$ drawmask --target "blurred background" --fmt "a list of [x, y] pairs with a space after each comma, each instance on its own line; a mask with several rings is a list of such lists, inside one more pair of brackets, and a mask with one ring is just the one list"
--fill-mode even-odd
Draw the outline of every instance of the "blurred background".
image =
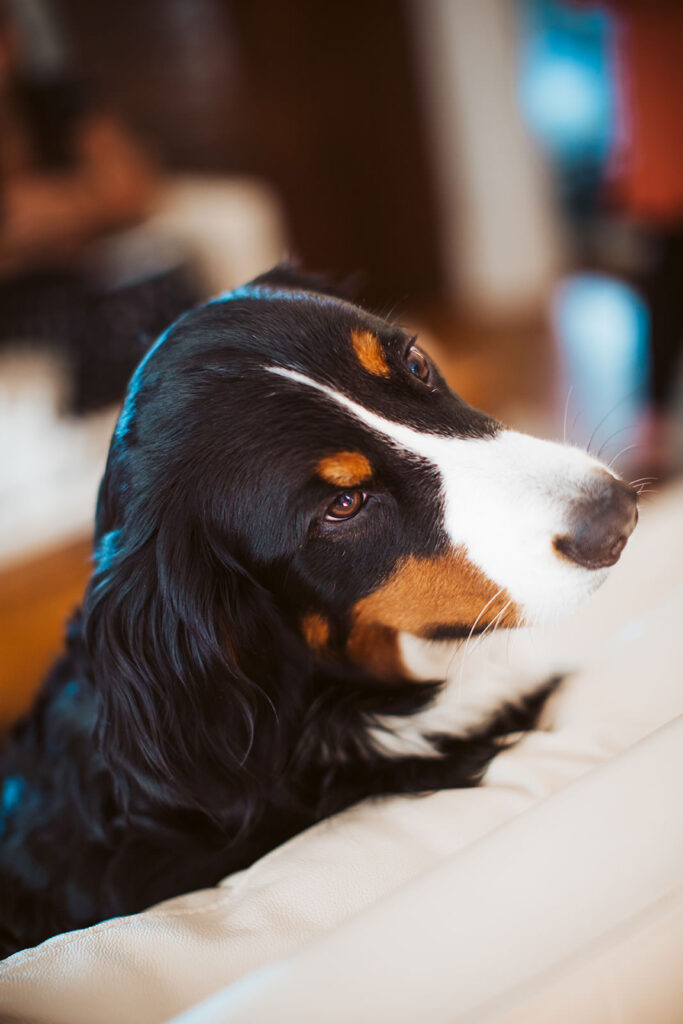
[[96, 492], [118, 407], [133, 367], [160, 331], [183, 310], [290, 257], [311, 270], [354, 281], [359, 300], [417, 329], [458, 392], [512, 426], [589, 447], [649, 494], [682, 469], [683, 212], [683, 5], [676, 0], [388, 0], [115, 0], [0, 0], [0, 725], [24, 708], [61, 643], [64, 619], [81, 596], [89, 571], [90, 535]]

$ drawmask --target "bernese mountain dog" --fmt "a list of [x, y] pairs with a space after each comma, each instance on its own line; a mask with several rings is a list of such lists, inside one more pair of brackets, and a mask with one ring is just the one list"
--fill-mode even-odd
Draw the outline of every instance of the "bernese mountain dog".
[[215, 884], [313, 823], [367, 797], [475, 785], [493, 754], [533, 715], [546, 690], [534, 679], [521, 699], [468, 674], [466, 686], [420, 674], [416, 645], [448, 646], [453, 656], [479, 634], [549, 618], [575, 607], [605, 579], [637, 521], [637, 499], [633, 489], [584, 451], [519, 434], [471, 407], [449, 388], [431, 359], [405, 331], [286, 268], [278, 268], [187, 313], [161, 336], [134, 372], [114, 435], [97, 503], [93, 573], [80, 610], [69, 625], [66, 649], [29, 714], [16, 725], [0, 759], [0, 951], [4, 956], [61, 932], [139, 910], [176, 894]]

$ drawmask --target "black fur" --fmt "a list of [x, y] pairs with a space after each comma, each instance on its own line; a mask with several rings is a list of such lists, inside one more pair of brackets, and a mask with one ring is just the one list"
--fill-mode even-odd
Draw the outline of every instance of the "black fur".
[[[181, 319], [146, 359], [133, 379], [111, 449], [97, 507], [95, 566], [82, 608], [70, 624], [67, 649], [30, 714], [16, 726], [0, 761], [4, 786], [0, 814], [0, 951], [3, 956], [63, 931], [142, 909], [163, 898], [216, 883], [300, 830], [364, 797], [475, 784], [506, 733], [533, 721], [537, 708], [518, 721], [504, 708], [478, 737], [438, 739], [442, 757], [388, 759], [375, 749], [367, 732], [377, 715], [410, 715], [428, 704], [441, 684], [378, 680], [343, 656], [353, 604], [376, 587], [405, 553], [427, 553], [444, 548], [433, 469], [416, 459], [410, 464], [317, 394], [263, 372], [264, 363], [292, 368], [345, 391], [367, 407], [425, 430], [468, 437], [487, 436], [498, 426], [451, 393], [435, 370], [431, 388], [425, 388], [400, 368], [407, 336], [349, 303], [325, 296], [317, 279], [303, 282], [281, 267], [243, 297], [206, 305]], [[341, 447], [360, 448], [369, 453], [383, 486], [354, 521], [331, 527], [322, 514], [335, 489], [310, 475], [318, 457]], [[347, 338], [355, 326], [380, 333], [393, 369], [391, 379], [376, 381], [360, 372]], [[300, 631], [302, 613], [323, 612], [331, 625], [330, 650], [324, 657], [311, 651]], [[436, 623], [433, 627], [460, 636], [467, 623]]]

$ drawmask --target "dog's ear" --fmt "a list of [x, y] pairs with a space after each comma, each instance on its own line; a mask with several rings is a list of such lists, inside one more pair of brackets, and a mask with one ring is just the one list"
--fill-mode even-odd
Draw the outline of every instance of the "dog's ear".
[[146, 529], [142, 516], [131, 530], [111, 530], [103, 535], [97, 547], [95, 571], [86, 595], [84, 625], [89, 671], [99, 699], [98, 737], [102, 752], [118, 781], [124, 801], [132, 788], [140, 786], [153, 801], [204, 812], [226, 827], [246, 821], [282, 768], [276, 725], [281, 664], [296, 665], [293, 634], [286, 629], [271, 598], [230, 555], [211, 546], [200, 530], [169, 515]]
[[301, 270], [296, 263], [288, 262], [277, 265], [256, 278], [250, 283], [256, 285], [263, 285], [274, 288], [280, 288], [301, 289], [351, 301], [356, 299], [360, 291], [361, 283], [358, 275], [352, 275], [340, 280], [333, 279], [325, 274], [308, 273]]

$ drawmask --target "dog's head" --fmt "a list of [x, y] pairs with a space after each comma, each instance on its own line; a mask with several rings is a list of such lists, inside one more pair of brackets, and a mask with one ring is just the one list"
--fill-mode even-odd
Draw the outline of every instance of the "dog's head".
[[[431, 360], [402, 329], [324, 291], [311, 290], [280, 270], [221, 297], [184, 316], [154, 346], [134, 375], [116, 431], [98, 506], [96, 568], [85, 609], [96, 676], [120, 675], [129, 718], [143, 723], [135, 743], [157, 761], [164, 730], [172, 731], [178, 757], [194, 749], [191, 734], [209, 702], [218, 721], [228, 705], [233, 735], [242, 735], [238, 761], [255, 742], [254, 702], [276, 703], [284, 664], [346, 666], [389, 684], [404, 677], [396, 638], [402, 631], [429, 638], [465, 637], [491, 626], [541, 620], [576, 606], [603, 581], [636, 523], [636, 498], [633, 490], [585, 452], [518, 434], [473, 408], [451, 391]], [[117, 718], [109, 701], [109, 724]]]

